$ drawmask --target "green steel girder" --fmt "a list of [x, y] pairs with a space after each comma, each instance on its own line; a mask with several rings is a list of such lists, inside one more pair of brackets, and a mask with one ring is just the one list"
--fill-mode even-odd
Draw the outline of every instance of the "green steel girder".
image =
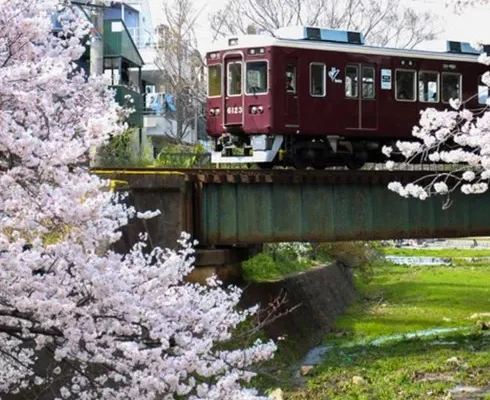
[[202, 187], [201, 199], [198, 204], [200, 217], [197, 223], [195, 234], [201, 244], [236, 244], [297, 241], [336, 241], [414, 238], [460, 237], [490, 235], [490, 194], [474, 195], [453, 194], [451, 208], [442, 210], [444, 198], [433, 198], [425, 201], [403, 198], [389, 191], [384, 182], [359, 184], [343, 183], [331, 184], [305, 183], [301, 184], [287, 183], [221, 184], [205, 183]]
[[313, 242], [413, 238], [438, 238], [480, 236], [490, 236], [490, 193], [475, 195], [465, 195], [457, 191], [451, 195], [452, 204], [448, 209], [442, 210], [446, 198], [436, 197], [424, 201], [403, 198], [387, 189], [388, 182], [395, 180], [409, 182], [421, 177], [424, 173], [375, 171], [310, 171], [276, 170], [265, 172], [254, 170], [148, 169], [129, 168], [123, 170], [99, 169], [94, 172], [115, 182], [124, 182], [124, 190], [130, 189], [134, 204], [139, 211], [161, 209], [163, 214], [147, 222], [147, 227], [154, 245], [167, 246], [178, 238], [181, 231], [189, 232], [203, 246], [222, 246], [292, 241], [309, 241]]

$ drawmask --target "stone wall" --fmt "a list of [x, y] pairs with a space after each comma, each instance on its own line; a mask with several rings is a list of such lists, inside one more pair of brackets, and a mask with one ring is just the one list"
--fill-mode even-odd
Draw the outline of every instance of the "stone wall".
[[245, 288], [240, 306], [249, 307], [259, 303], [263, 308], [282, 293], [287, 295], [288, 302], [285, 307], [290, 308], [299, 305], [297, 309], [275, 321], [265, 328], [266, 334], [272, 338], [285, 335], [296, 339], [299, 351], [304, 352], [321, 342], [324, 336], [331, 328], [336, 317], [342, 313], [355, 297], [355, 290], [352, 269], [339, 263], [335, 263], [328, 266], [320, 267], [287, 277], [281, 281], [261, 283], [254, 283]]

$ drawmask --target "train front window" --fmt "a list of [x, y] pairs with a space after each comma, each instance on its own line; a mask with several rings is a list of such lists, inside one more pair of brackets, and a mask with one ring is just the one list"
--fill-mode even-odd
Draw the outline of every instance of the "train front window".
[[415, 87], [416, 79], [416, 72], [411, 70], [396, 70], [395, 87], [395, 96], [396, 100], [401, 101], [416, 101], [416, 85]]
[[326, 65], [322, 63], [310, 63], [310, 95], [314, 97], [324, 97], [326, 94]]
[[288, 64], [286, 68], [286, 91], [292, 93], [296, 93], [296, 66], [291, 64]]
[[208, 67], [208, 97], [219, 96], [221, 96], [221, 66], [219, 65], [213, 65]]
[[419, 102], [425, 102], [434, 103], [439, 102], [439, 73], [433, 72], [421, 71], [419, 74]]
[[230, 62], [227, 67], [228, 71], [228, 80], [227, 91], [228, 95], [232, 96], [237, 95], [241, 95], [242, 91], [242, 63], [238, 61], [236, 62]]
[[253, 62], [248, 62], [246, 66], [247, 71], [246, 74], [246, 94], [253, 94], [266, 93], [268, 84], [267, 75], [268, 75], [267, 68], [267, 61], [255, 61]]
[[455, 99], [461, 100], [461, 87], [462, 75], [458, 73], [447, 73], [443, 72], [442, 75], [442, 102], [449, 103], [449, 99]]
[[372, 67], [366, 67], [362, 66], [362, 99], [375, 99], [375, 69]]
[[347, 66], [345, 74], [345, 96], [348, 98], [358, 98], [358, 76], [359, 74], [357, 66]]

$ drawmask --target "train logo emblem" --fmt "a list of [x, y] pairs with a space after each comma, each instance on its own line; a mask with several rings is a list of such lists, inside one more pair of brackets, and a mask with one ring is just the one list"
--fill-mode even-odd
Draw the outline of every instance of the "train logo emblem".
[[335, 83], [342, 82], [336, 79], [340, 72], [340, 71], [338, 68], [334, 67], [332, 67], [328, 73], [328, 75], [332, 81], [333, 82], [337, 82]]

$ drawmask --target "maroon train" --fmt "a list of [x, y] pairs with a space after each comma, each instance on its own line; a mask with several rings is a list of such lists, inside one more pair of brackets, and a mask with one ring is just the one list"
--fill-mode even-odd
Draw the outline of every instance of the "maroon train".
[[399, 140], [411, 139], [412, 127], [418, 123], [420, 111], [426, 108], [447, 109], [451, 98], [467, 101], [470, 108], [485, 108], [489, 88], [481, 83], [481, 76], [487, 68], [478, 62], [478, 52], [466, 43], [444, 41], [445, 51], [406, 50], [365, 46], [361, 33], [306, 27], [281, 28], [275, 36], [249, 35], [226, 39], [206, 54], [208, 69], [207, 132], [214, 140], [213, 163], [255, 163], [266, 168], [276, 165], [293, 165], [297, 168], [336, 166], [343, 165], [355, 170], [367, 162], [378, 162], [383, 159], [381, 147]]

